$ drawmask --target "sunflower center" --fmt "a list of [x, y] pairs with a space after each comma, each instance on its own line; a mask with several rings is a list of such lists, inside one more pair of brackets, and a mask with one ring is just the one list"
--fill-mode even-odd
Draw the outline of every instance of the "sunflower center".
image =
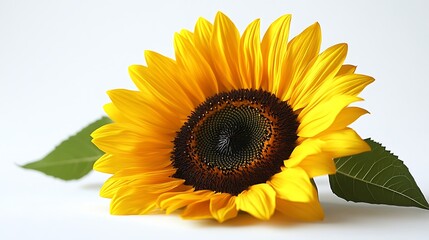
[[222, 170], [231, 170], [249, 164], [255, 159], [259, 158], [263, 149], [263, 143], [269, 139], [269, 134], [272, 130], [268, 120], [264, 116], [260, 115], [258, 110], [253, 107], [243, 105], [238, 107], [233, 106], [226, 106], [207, 117], [197, 129], [195, 136], [195, 152], [207, 166], [216, 167]]
[[288, 159], [295, 146], [297, 137], [296, 132], [298, 124], [295, 114], [287, 103], [280, 100], [273, 94], [260, 90], [249, 90], [241, 89], [215, 95], [209, 98], [196, 108], [177, 134], [174, 143], [174, 149], [170, 158], [177, 172], [172, 177], [184, 179], [186, 184], [191, 185], [197, 190], [211, 190], [217, 192], [224, 192], [236, 195], [254, 184], [263, 183], [269, 180], [271, 176], [279, 172], [284, 160]]

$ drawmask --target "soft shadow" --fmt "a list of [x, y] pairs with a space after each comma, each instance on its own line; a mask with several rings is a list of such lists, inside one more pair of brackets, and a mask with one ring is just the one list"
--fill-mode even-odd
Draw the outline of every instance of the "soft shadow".
[[240, 212], [237, 217], [226, 221], [222, 223], [220, 223], [215, 220], [209, 219], [211, 220], [202, 220], [195, 223], [202, 227], [219, 227], [223, 228], [228, 227], [234, 228], [238, 227], [261, 226], [279, 227], [283, 228], [296, 226], [305, 223], [301, 222], [291, 221], [283, 216], [282, 214], [277, 212], [267, 221], [262, 221], [244, 212]]
[[103, 184], [104, 183], [87, 183], [82, 185], [81, 184], [81, 188], [85, 190], [100, 190]]
[[337, 199], [332, 196], [324, 200], [323, 195], [321, 203], [324, 209], [325, 217], [323, 221], [307, 222], [303, 222], [295, 221], [285, 218], [282, 214], [277, 212], [267, 221], [262, 221], [253, 217], [246, 213], [240, 212], [238, 216], [221, 224], [214, 220], [206, 220], [196, 221], [196, 226], [205, 227], [238, 227], [261, 226], [288, 228], [289, 227], [307, 226], [311, 224], [320, 225], [360, 223], [365, 223], [369, 221], [374, 222], [399, 221], [418, 220], [427, 221], [429, 215], [429, 211], [413, 207], [405, 207], [382, 205], [361, 203], [347, 202], [340, 199]]
[[421, 218], [426, 220], [429, 215], [429, 211], [421, 209], [409, 207], [404, 207], [381, 205], [377, 205], [361, 203], [346, 202], [342, 203], [334, 202], [325, 202], [321, 201], [325, 211], [325, 223], [359, 223], [371, 221], [386, 221], [386, 219], [401, 219], [401, 221], [407, 221], [407, 219], [417, 219]]

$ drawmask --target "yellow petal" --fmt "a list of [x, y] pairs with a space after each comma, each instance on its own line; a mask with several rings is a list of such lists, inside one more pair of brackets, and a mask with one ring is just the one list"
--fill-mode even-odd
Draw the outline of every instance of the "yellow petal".
[[221, 223], [229, 219], [236, 217], [238, 212], [236, 206], [236, 197], [226, 193], [218, 193], [214, 195], [213, 195], [210, 200], [210, 210], [212, 217]]
[[190, 32], [189, 30], [183, 29], [182, 29], [179, 34], [185, 39], [189, 41], [193, 46], [194, 44], [194, 33]]
[[195, 46], [204, 57], [208, 63], [212, 66], [213, 66], [212, 60], [210, 54], [212, 31], [213, 33], [213, 26], [210, 22], [203, 18], [199, 18], [195, 26], [194, 33], [194, 42]]
[[223, 84], [223, 89], [231, 90], [241, 88], [239, 69], [238, 64], [238, 49], [240, 38], [239, 33], [233, 22], [226, 16], [223, 13], [219, 12], [216, 16], [213, 28], [213, 33], [211, 41], [211, 54], [217, 79], [220, 79], [220, 84]]
[[331, 153], [318, 153], [320, 154], [316, 154], [305, 157], [299, 164], [299, 168], [300, 167], [307, 173], [310, 178], [312, 178], [323, 175], [331, 174], [335, 174], [336, 172], [336, 166], [335, 164]]
[[117, 154], [106, 153], [95, 162], [93, 166], [94, 170], [106, 173], [110, 173], [112, 174], [123, 169], [128, 168], [143, 168], [148, 171], [152, 171], [161, 170], [171, 165], [170, 157], [171, 153], [171, 150], [157, 151], [153, 149], [142, 155], [136, 155], [131, 153]]
[[199, 53], [195, 47], [191, 42], [180, 35], [176, 33], [175, 38], [175, 50], [177, 62], [179, 66], [183, 69], [186, 74], [186, 80], [181, 83], [186, 87], [186, 89], [189, 91], [200, 101], [200, 103], [205, 101], [207, 97], [212, 96], [213, 94], [218, 92], [218, 88], [217, 81], [213, 73], [211, 68], [203, 56]]
[[143, 168], [149, 171], [153, 171], [165, 169], [166, 167], [171, 166], [170, 155], [171, 157], [171, 149], [166, 149], [162, 150], [156, 149], [152, 149], [144, 154], [135, 154], [131, 152], [121, 152], [121, 154], [111, 154], [111, 153], [103, 155], [102, 157], [95, 162], [94, 167], [95, 170], [107, 173], [114, 173], [120, 170], [127, 168]]
[[286, 167], [291, 168], [297, 166], [308, 156], [317, 154], [322, 152], [322, 147], [324, 143], [324, 142], [319, 139], [310, 139], [312, 138], [304, 140], [301, 144], [300, 144], [296, 147], [294, 149], [289, 158], [289, 159], [285, 160], [284, 163]]
[[103, 185], [100, 191], [100, 196], [108, 198], [112, 198], [113, 196], [121, 187], [133, 185], [137, 187], [145, 187], [146, 192], [150, 193], [161, 192], [165, 192], [174, 188], [184, 183], [184, 180], [177, 179], [168, 177], [176, 172], [172, 168], [165, 170], [159, 170], [155, 171], [147, 172], [147, 169], [141, 168], [130, 168], [121, 170], [107, 180]]
[[344, 66], [343, 64], [337, 73], [337, 76], [349, 74], [353, 74], [355, 71], [357, 67], [353, 65], [344, 64]]
[[175, 179], [167, 182], [155, 183], [150, 183], [146, 184], [145, 182], [143, 185], [143, 180], [141, 180], [130, 183], [130, 185], [135, 185], [145, 189], [148, 193], [160, 194], [165, 192], [170, 191], [179, 187], [184, 183], [184, 179]]
[[308, 202], [312, 200], [316, 197], [313, 193], [313, 186], [307, 173], [302, 169], [298, 167], [293, 168], [284, 168], [281, 172], [274, 175], [269, 182], [269, 183], [277, 193], [277, 198], [285, 199], [286, 200], [296, 202]]
[[146, 214], [152, 211], [156, 208], [156, 204], [157, 194], [149, 194], [143, 189], [132, 187], [128, 187], [126, 186], [119, 189], [116, 193], [111, 202], [110, 209], [111, 214], [118, 215], [127, 215]]
[[212, 216], [210, 210], [210, 199], [205, 199], [202, 201], [200, 201], [189, 204], [185, 209], [181, 215], [183, 218], [187, 219], [191, 219], [195, 220], [200, 219], [208, 219], [212, 218]]
[[287, 52], [286, 59], [283, 64], [284, 64], [281, 78], [291, 82], [288, 88], [279, 89], [278, 94], [279, 98], [286, 101], [290, 99], [293, 92], [298, 84], [300, 84], [302, 78], [308, 70], [312, 63], [313, 59], [315, 59], [319, 53], [321, 41], [321, 33], [320, 26], [317, 22], [306, 29], [290, 41], [287, 47]]
[[[185, 90], [180, 83], [182, 79], [181, 69], [177, 65], [175, 61], [152, 51], [145, 51], [145, 58], [149, 67], [146, 67], [138, 65], [133, 65], [129, 67], [129, 73], [131, 78], [144, 96], [146, 101], [152, 105], [155, 105], [167, 112], [171, 109], [175, 110], [176, 114], [180, 114], [186, 117], [189, 112], [189, 108], [192, 108], [196, 106], [198, 100], [192, 97], [194, 96]], [[180, 103], [178, 103], [177, 99], [181, 99]]]
[[165, 209], [167, 214], [169, 214], [174, 211], [181, 208], [193, 203], [202, 201], [206, 199], [209, 199], [214, 193], [213, 191], [207, 190], [200, 190], [196, 191], [180, 193], [166, 193], [159, 196], [158, 200], [158, 204], [161, 209]]
[[[152, 51], [145, 51], [145, 58], [148, 65], [148, 68], [146, 72], [141, 72], [142, 77], [153, 87], [149, 90], [154, 91], [154, 94], [158, 93], [162, 96], [168, 97], [171, 96], [168, 100], [168, 106], [174, 106], [178, 105], [186, 108], [198, 106], [197, 99], [193, 98], [192, 92], [190, 92], [184, 87], [182, 83], [187, 80], [183, 73], [183, 71], [178, 65], [175, 60], [172, 59]], [[176, 99], [181, 99], [180, 104]]]
[[342, 130], [331, 132], [317, 137], [324, 143], [321, 150], [332, 153], [334, 158], [342, 157], [347, 156], [353, 155], [371, 150], [368, 144], [364, 141], [361, 138], [355, 131], [349, 128], [347, 128]]
[[338, 115], [333, 124], [330, 126], [329, 131], [340, 130], [345, 128], [355, 121], [360, 117], [365, 114], [370, 113], [366, 110], [358, 107], [347, 107], [342, 110]]
[[142, 74], [143, 70], [147, 70], [147, 66], [137, 65], [132, 65], [128, 67], [128, 71], [131, 79], [136, 86], [144, 95], [148, 95], [148, 99], [153, 101], [157, 101], [157, 97], [162, 97], [162, 94], [152, 94], [153, 91], [156, 91], [154, 87], [150, 85], [147, 79], [147, 76], [143, 76]]
[[368, 85], [374, 81], [374, 78], [371, 77], [366, 75], [358, 74], [348, 74], [350, 75], [345, 75], [339, 76], [334, 79], [330, 89], [331, 95], [338, 94], [342, 94], [356, 96]]
[[357, 96], [366, 86], [374, 81], [372, 77], [356, 74], [351, 74], [349, 75], [344, 75], [338, 76], [323, 83], [317, 91], [313, 96], [311, 101], [305, 109], [311, 109], [324, 101], [328, 101], [333, 97], [337, 95], [344, 95]]
[[311, 109], [306, 108], [299, 114], [298, 119], [300, 122], [298, 129], [298, 136], [303, 137], [313, 137], [317, 135], [325, 130], [332, 125], [335, 120], [340, 112], [346, 107], [353, 102], [358, 101], [363, 99], [353, 96], [341, 95], [337, 95], [327, 101], [322, 103], [315, 106]]
[[[179, 185], [179, 186], [175, 188], [172, 186], [177, 185], [174, 181], [160, 184], [149, 184], [140, 186], [133, 184], [126, 185], [121, 187], [116, 193], [112, 199], [111, 204], [111, 213], [120, 215], [127, 214], [145, 214], [150, 212], [156, 209], [157, 205], [157, 200], [159, 196], [163, 191], [167, 191], [171, 190], [176, 191], [187, 191], [187, 187], [183, 185]], [[151, 192], [154, 188], [158, 190], [154, 192]]]
[[[116, 118], [112, 119], [117, 126], [121, 126], [125, 129], [129, 129], [136, 132], [141, 133], [142, 135], [155, 136], [160, 137], [164, 136], [169, 139], [174, 138], [177, 130], [167, 128], [163, 125], [161, 121], [148, 120], [144, 121], [143, 120], [138, 122], [125, 117], [117, 108], [116, 106], [111, 103], [106, 105], [105, 106], [106, 111], [109, 115], [113, 111]], [[122, 119], [117, 120], [116, 113]]]
[[261, 84], [262, 76], [262, 56], [260, 42], [260, 23], [259, 18], [250, 24], [244, 32], [240, 42], [239, 66], [241, 77], [241, 84], [242, 88], [247, 88], [259, 89]]
[[106, 198], [113, 198], [116, 193], [121, 187], [126, 186], [127, 186], [130, 181], [132, 181], [133, 180], [125, 179], [119, 179], [111, 177], [105, 182], [100, 190], [100, 196]]
[[237, 209], [247, 212], [253, 216], [259, 219], [264, 220], [269, 220], [273, 213], [275, 209], [275, 205], [276, 193], [270, 185], [266, 184], [258, 184], [252, 186], [248, 189], [239, 194], [236, 198], [236, 203]]
[[166, 106], [162, 107], [162, 104], [157, 104], [155, 105], [146, 103], [147, 99], [140, 92], [122, 89], [117, 89], [108, 91], [108, 94], [116, 108], [125, 116], [129, 119], [132, 119], [135, 125], [140, 125], [140, 122], [146, 122], [176, 131], [182, 126], [180, 115], [176, 113], [174, 113]]
[[145, 154], [146, 152], [150, 152], [154, 150], [165, 150], [172, 149], [174, 143], [166, 141], [166, 139], [171, 139], [170, 136], [163, 136], [159, 133], [161, 135], [152, 134], [155, 136], [146, 136], [139, 132], [125, 127], [119, 123], [113, 123], [111, 124], [107, 124], [94, 131], [91, 135], [93, 138], [92, 142], [99, 148], [103, 151], [114, 154]]
[[263, 55], [263, 80], [265, 80], [262, 85], [262, 89], [277, 94], [280, 87], [283, 91], [288, 88], [290, 83], [290, 79], [282, 79], [281, 71], [286, 57], [288, 41], [290, 21], [291, 21], [291, 15], [284, 15], [273, 22], [268, 29], [265, 34], [262, 41], [261, 47]]
[[[106, 153], [97, 160], [94, 164], [93, 169], [100, 172], [106, 173], [110, 173], [112, 174], [116, 172], [116, 170], [120, 170], [116, 168], [115, 168], [112, 160], [114, 155]], [[113, 168], [112, 166], [113, 164]]]
[[314, 63], [308, 71], [302, 78], [298, 84], [294, 86], [293, 92], [290, 99], [290, 102], [294, 110], [300, 109], [306, 106], [310, 102], [312, 98], [314, 93], [318, 91], [320, 86], [323, 82], [328, 81], [335, 76], [342, 65], [345, 59], [347, 52], [347, 44], [338, 44], [329, 48], [322, 53], [318, 56]]
[[[319, 201], [317, 198], [309, 202], [297, 202], [289, 201], [277, 198], [276, 203], [276, 209], [280, 212], [287, 218], [294, 221], [319, 221], [324, 219], [324, 213]], [[316, 191], [313, 187], [313, 195], [317, 195]]]
[[115, 122], [131, 123], [134, 122], [130, 119], [126, 117], [115, 107], [113, 103], [108, 103], [103, 106], [103, 108], [106, 113], [111, 120]]
[[143, 180], [147, 181], [144, 183], [155, 183], [166, 182], [174, 180], [177, 180], [174, 178], [169, 177], [175, 173], [175, 169], [171, 167], [154, 171], [152, 171], [148, 172], [146, 168], [142, 167], [135, 167], [133, 168], [129, 168], [123, 169], [115, 173], [114, 177], [113, 178], [117, 177], [118, 178], [125, 178], [132, 179]]

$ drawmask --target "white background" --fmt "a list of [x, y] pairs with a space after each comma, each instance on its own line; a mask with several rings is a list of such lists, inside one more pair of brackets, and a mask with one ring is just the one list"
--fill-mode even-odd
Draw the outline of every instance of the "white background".
[[108, 175], [93, 173], [79, 181], [65, 182], [44, 175], [38, 172], [21, 169], [18, 165], [39, 159], [52, 150], [55, 145], [87, 124], [103, 115], [102, 105], [108, 101], [105, 91], [114, 88], [134, 88], [128, 76], [127, 67], [132, 64], [144, 64], [143, 51], [148, 48], [173, 58], [172, 34], [184, 28], [192, 30], [197, 19], [202, 16], [212, 21], [217, 11], [221, 10], [231, 18], [242, 32], [247, 24], [257, 18], [261, 18], [263, 31], [275, 19], [286, 13], [293, 13], [291, 32], [293, 37], [316, 20], [322, 25], [322, 50], [338, 42], [349, 42], [348, 63], [358, 65], [358, 72], [376, 77], [376, 81], [361, 94], [367, 100], [361, 105], [372, 113], [361, 118], [353, 126], [364, 138], [371, 137], [383, 143], [403, 159], [427, 198], [429, 197], [429, 162], [427, 150], [429, 146], [428, 107], [429, 26], [428, 3], [424, 1], [280, 1], [216, 1], [212, 0], [144, 1], [23, 1], [0, 0], [0, 239], [153, 239], [158, 236], [179, 239], [266, 239], [317, 238], [321, 239], [422, 238], [428, 234], [429, 212], [419, 209], [349, 203], [335, 197], [330, 191], [326, 178], [317, 179], [326, 216], [324, 221], [315, 223], [289, 223], [276, 216], [271, 221], [261, 222], [245, 216], [222, 225], [209, 221], [184, 221], [178, 215], [134, 216], [109, 216], [109, 200], [98, 197], [98, 190]]

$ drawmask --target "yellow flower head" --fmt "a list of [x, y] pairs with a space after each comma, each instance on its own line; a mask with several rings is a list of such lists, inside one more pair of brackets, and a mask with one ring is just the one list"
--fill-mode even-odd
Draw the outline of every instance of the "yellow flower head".
[[321, 33], [319, 24], [315, 23], [288, 42], [291, 15], [285, 15], [273, 22], [260, 41], [260, 20], [255, 20], [249, 25], [241, 36], [235, 26], [226, 15], [218, 13], [213, 24], [201, 17], [198, 21], [193, 32], [184, 30], [176, 34], [174, 40], [175, 60], [150, 51], [145, 52], [147, 66], [134, 65], [129, 68], [130, 74], [139, 91], [118, 89], [107, 92], [113, 102], [105, 105], [105, 110], [114, 123], [103, 126], [93, 133], [93, 142], [106, 153], [94, 165], [94, 170], [114, 174], [104, 184], [100, 192], [103, 197], [111, 198], [111, 214], [145, 214], [161, 209], [168, 213], [182, 208], [182, 217], [194, 219], [213, 218], [220, 222], [236, 217], [239, 211], [243, 211], [266, 221], [277, 210], [289, 218], [304, 220], [318, 220], [324, 218], [312, 177], [336, 173], [333, 158], [356, 154], [370, 150], [368, 145], [348, 126], [367, 111], [357, 107], [348, 107], [351, 103], [362, 100], [357, 95], [374, 79], [368, 76], [355, 74], [355, 66], [343, 65], [347, 51], [347, 44], [337, 44], [320, 53]]

